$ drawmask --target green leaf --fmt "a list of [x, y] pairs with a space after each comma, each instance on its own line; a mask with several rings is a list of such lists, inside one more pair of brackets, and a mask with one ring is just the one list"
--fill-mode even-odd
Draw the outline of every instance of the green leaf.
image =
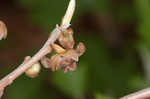
[[87, 79], [88, 75], [87, 66], [85, 63], [80, 63], [80, 64], [75, 72], [70, 71], [70, 72], [65, 73], [61, 71], [56, 71], [58, 72], [53, 73], [53, 76], [52, 81], [54, 85], [58, 87], [61, 91], [68, 95], [72, 96], [77, 99], [82, 97], [84, 93], [87, 88], [87, 83], [88, 83]]

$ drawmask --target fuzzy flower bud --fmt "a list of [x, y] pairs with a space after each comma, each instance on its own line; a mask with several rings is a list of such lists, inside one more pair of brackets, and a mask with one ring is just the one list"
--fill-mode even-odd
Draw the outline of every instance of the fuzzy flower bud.
[[[25, 73], [28, 77], [33, 78], [37, 77], [37, 76], [40, 71], [41, 67], [39, 62], [36, 63], [30, 67], [30, 68], [25, 71]], [[29, 56], [27, 56], [24, 61], [25, 62], [29, 61], [31, 57]]]
[[7, 28], [4, 22], [0, 21], [0, 40], [5, 39], [7, 36]]

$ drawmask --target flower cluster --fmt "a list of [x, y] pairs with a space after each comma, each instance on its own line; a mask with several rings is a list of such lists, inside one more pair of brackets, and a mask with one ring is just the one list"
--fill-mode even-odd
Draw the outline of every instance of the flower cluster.
[[[53, 72], [59, 69], [61, 69], [64, 71], [62, 72], [67, 72], [69, 70], [73, 71], [76, 70], [77, 65], [76, 65], [78, 61], [80, 56], [85, 52], [85, 48], [84, 44], [80, 42], [77, 46], [78, 47], [74, 48], [74, 43], [75, 45], [73, 34], [73, 30], [70, 28], [62, 32], [57, 41], [58, 43], [59, 44], [54, 43], [50, 45], [50, 46], [55, 53], [54, 55], [49, 58], [49, 57], [44, 56], [41, 60], [41, 65], [42, 63], [45, 68], [51, 68], [51, 69]], [[38, 62], [36, 63], [28, 69], [27, 69], [25, 73], [26, 73], [26, 75], [32, 78], [36, 77], [40, 71], [40, 67], [41, 67], [39, 63]], [[26, 57], [24, 62], [25, 62], [29, 61], [30, 57], [28, 57], [30, 56]]]
[[67, 72], [69, 70], [73, 71], [76, 70], [76, 64], [78, 61], [79, 56], [80, 56], [85, 52], [85, 48], [84, 44], [80, 42], [77, 46], [76, 50], [75, 48], [74, 50], [74, 43], [73, 32], [74, 31], [70, 28], [65, 31], [61, 33], [60, 37], [58, 39], [59, 44], [52, 44], [50, 45], [56, 53], [56, 54], [52, 56], [48, 61], [48, 58], [47, 57], [43, 58], [42, 63], [44, 63], [45, 67], [50, 67], [52, 70], [53, 71], [60, 69], [61, 69], [65, 72]]

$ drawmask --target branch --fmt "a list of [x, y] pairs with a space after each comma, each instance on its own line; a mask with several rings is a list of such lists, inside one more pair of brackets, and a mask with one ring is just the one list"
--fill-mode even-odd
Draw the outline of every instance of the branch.
[[67, 29], [70, 25], [70, 22], [74, 12], [75, 6], [75, 0], [70, 0], [70, 2], [64, 18], [62, 21], [62, 23], [60, 27], [57, 24], [56, 27], [51, 33], [51, 34], [48, 39], [44, 45], [39, 51], [39, 52], [36, 53], [28, 62], [24, 63], [23, 63], [17, 68], [12, 72], [6, 76], [2, 79], [0, 81], [0, 96], [2, 95], [3, 91], [5, 88], [7, 86], [11, 84], [12, 84], [12, 83], [15, 79], [21, 75], [29, 68], [34, 64], [40, 60], [46, 55], [50, 53], [52, 50], [51, 46], [50, 45], [56, 41], [61, 33]]
[[121, 98], [119, 99], [148, 99], [150, 96], [150, 88], [146, 88], [146, 89], [141, 90], [134, 93], [128, 95]]

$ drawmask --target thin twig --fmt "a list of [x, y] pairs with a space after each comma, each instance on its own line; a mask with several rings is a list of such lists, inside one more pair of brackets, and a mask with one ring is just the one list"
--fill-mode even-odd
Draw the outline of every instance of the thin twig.
[[121, 98], [119, 99], [146, 99], [150, 98], [150, 88], [146, 88], [146, 89], [141, 90], [134, 93], [128, 95]]
[[65, 16], [69, 16], [67, 17], [65, 17], [62, 21], [63, 25], [62, 23], [60, 27], [57, 25], [55, 29], [51, 32], [51, 34], [48, 39], [44, 45], [39, 51], [39, 52], [36, 53], [27, 63], [23, 63], [19, 66], [12, 72], [6, 76], [2, 79], [0, 81], [0, 92], [2, 95], [4, 88], [5, 90], [5, 87], [9, 85], [18, 77], [22, 74], [35, 63], [42, 59], [45, 55], [49, 54], [52, 50], [50, 46], [50, 44], [54, 43], [57, 39], [62, 31], [64, 31], [70, 26], [70, 22], [74, 12], [75, 6], [75, 0], [70, 0], [70, 2], [67, 10]]
[[[70, 24], [72, 17], [74, 13], [75, 7], [76, 6], [75, 3], [76, 5], [75, 0], [71, 0], [67, 10], [64, 17], [63, 16], [63, 20], [61, 24], [62, 25]], [[66, 19], [67, 19], [67, 20], [66, 21]]]

